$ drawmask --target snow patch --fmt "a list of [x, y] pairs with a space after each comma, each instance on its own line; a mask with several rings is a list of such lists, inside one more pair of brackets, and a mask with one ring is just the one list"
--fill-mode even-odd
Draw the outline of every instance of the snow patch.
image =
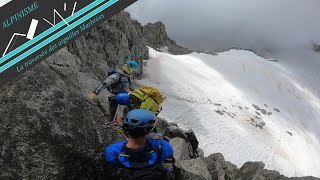
[[[200, 53], [194, 53], [186, 55], [173, 55], [149, 49], [150, 58], [145, 68], [146, 73], [148, 78], [137, 82], [141, 84], [153, 86], [160, 89], [167, 98], [163, 105], [163, 109], [159, 116], [171, 122], [178, 123], [181, 128], [194, 130], [206, 155], [218, 152], [223, 153], [227, 160], [240, 166], [247, 161], [263, 161], [268, 169], [274, 169], [287, 176], [304, 176], [309, 175], [320, 176], [320, 153], [319, 134], [316, 130], [320, 127], [320, 101], [308, 88], [303, 86], [292, 76], [294, 72], [278, 63], [271, 62], [248, 51], [242, 50], [232, 50], [220, 53], [216, 56]], [[291, 131], [292, 136], [286, 132]]]

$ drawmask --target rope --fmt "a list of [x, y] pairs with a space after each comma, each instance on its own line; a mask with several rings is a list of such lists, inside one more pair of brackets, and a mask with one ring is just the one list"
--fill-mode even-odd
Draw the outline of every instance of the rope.
[[123, 117], [119, 117], [121, 118], [118, 118], [110, 122], [106, 122], [103, 126], [105, 128], [107, 128], [111, 126], [111, 125], [115, 125], [116, 129], [123, 137], [124, 138], [127, 140], [129, 139], [123, 131], [119, 126], [121, 126], [117, 123], [121, 120], [123, 120]]
[[125, 134], [120, 127], [116, 126], [116, 130], [121, 134], [122, 134], [122, 135], [126, 140], [130, 140], [129, 139]]

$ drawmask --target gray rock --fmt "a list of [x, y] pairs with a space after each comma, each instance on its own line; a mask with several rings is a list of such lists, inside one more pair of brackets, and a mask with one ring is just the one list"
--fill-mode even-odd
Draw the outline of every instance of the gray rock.
[[190, 158], [194, 158], [198, 157], [197, 154], [196, 150], [194, 150], [191, 144], [189, 143], [191, 142], [187, 142], [189, 154], [190, 156]]
[[266, 123], [259, 117], [257, 116], [253, 117], [255, 118], [253, 122], [251, 123], [256, 127], [258, 127], [262, 129], [264, 125], [265, 127]]
[[196, 151], [199, 158], [200, 157], [204, 158], [204, 151], [200, 148], [199, 147]]
[[287, 132], [290, 136], [294, 135], [289, 131], [286, 131], [286, 134]]
[[256, 122], [256, 126], [260, 128], [260, 129], [264, 128], [262, 127], [266, 125], [266, 123], [265, 122], [261, 120], [261, 121]]
[[192, 147], [195, 152], [198, 148], [199, 143], [195, 134], [193, 130], [189, 130], [185, 131], [185, 133], [186, 134], [189, 141], [192, 146]]
[[168, 51], [173, 54], [177, 55], [178, 54], [188, 54], [192, 52], [186, 48], [184, 48], [176, 44], [176, 42], [172, 40], [168, 37], [165, 29], [165, 25], [161, 22], [157, 22], [152, 24], [150, 23], [149, 23], [143, 28], [144, 36], [146, 39], [148, 45], [157, 49], [159, 49], [166, 46], [168, 47]]
[[166, 132], [168, 127], [170, 126], [168, 122], [158, 117], [157, 120], [156, 128], [157, 132], [158, 132], [164, 135]]
[[320, 178], [309, 176], [305, 176], [307, 177], [293, 177], [289, 178], [285, 177], [286, 178], [281, 177], [283, 178], [279, 178], [279, 180], [287, 179], [292, 180], [320, 180]]
[[152, 139], [156, 139], [163, 140], [164, 138], [163, 134], [162, 133], [158, 133], [152, 132], [148, 134], [147, 137], [147, 138]]
[[264, 179], [268, 180], [283, 179], [289, 179], [281, 175], [280, 174], [279, 172], [272, 170], [273, 171], [264, 169], [264, 163], [260, 162], [246, 162], [240, 169], [240, 176], [245, 179], [250, 179], [257, 180]]
[[254, 104], [251, 105], [257, 110], [260, 110], [259, 106], [258, 106]]
[[163, 136], [163, 140], [164, 140], [169, 142], [171, 139], [171, 138], [167, 136]]
[[238, 176], [239, 178], [239, 170], [236, 165], [233, 164], [228, 161], [226, 161], [225, 164], [226, 164], [226, 168], [224, 169], [225, 173], [225, 178], [226, 180], [230, 180], [237, 179]]
[[176, 162], [176, 166], [178, 171], [177, 176], [176, 178], [180, 180], [196, 180], [194, 179], [201, 180], [211, 180], [212, 178], [203, 159], [199, 157], [195, 159], [185, 160], [180, 160]]
[[0, 112], [2, 115], [0, 119], [0, 147], [7, 147], [2, 152], [1, 172], [14, 177], [14, 179], [67, 179], [74, 177], [92, 178], [97, 176], [107, 178], [111, 177], [112, 172], [98, 172], [99, 168], [103, 167], [104, 159], [100, 154], [108, 144], [121, 140], [121, 135], [111, 128], [107, 130], [102, 127], [106, 117], [95, 104], [86, 101], [81, 90], [79, 85], [77, 67], [73, 65], [75, 59], [63, 50], [52, 56], [53, 57], [61, 55], [60, 59], [71, 60], [67, 63], [55, 61], [43, 62], [37, 65], [27, 72], [20, 78], [10, 85], [2, 87], [0, 92], [1, 105]]
[[252, 179], [257, 172], [261, 170], [265, 167], [265, 164], [262, 162], [246, 162], [240, 169], [241, 178], [242, 176], [245, 179]]
[[190, 153], [189, 151], [187, 142], [184, 139], [177, 137], [174, 138], [169, 141], [169, 142], [172, 146], [174, 150], [174, 158], [177, 160], [186, 160], [190, 159]]
[[171, 138], [179, 137], [185, 139], [187, 142], [188, 140], [188, 139], [187, 135], [184, 133], [185, 132], [176, 126], [171, 126], [167, 128], [165, 135]]
[[209, 172], [211, 175], [213, 179], [222, 180], [224, 180], [226, 175], [224, 170], [227, 166], [223, 156], [221, 153], [215, 153], [217, 154], [213, 154], [207, 157], [205, 157], [205, 161], [208, 168]]
[[264, 109], [260, 109], [260, 112], [265, 115], [267, 114], [267, 111]]
[[169, 124], [170, 126], [174, 126], [178, 127], [178, 124], [173, 122], [170, 122]]
[[225, 114], [222, 112], [223, 111], [217, 110], [215, 112], [221, 115]]

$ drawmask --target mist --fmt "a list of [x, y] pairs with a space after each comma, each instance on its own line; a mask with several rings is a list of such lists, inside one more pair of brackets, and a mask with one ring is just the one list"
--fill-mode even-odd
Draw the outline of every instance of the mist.
[[237, 48], [250, 49], [267, 58], [279, 59], [279, 63], [284, 65], [294, 72], [291, 76], [295, 76], [316, 95], [320, 98], [320, 54], [313, 51], [313, 43], [320, 43], [320, 0], [310, 0], [306, 1], [298, 0], [261, 0], [259, 1], [253, 0], [164, 0], [140, 0], [126, 9], [131, 15], [135, 19], [144, 24], [151, 22], [161, 21], [165, 24], [169, 36], [179, 44], [185, 47], [196, 50], [220, 52], [233, 48]]
[[320, 41], [320, 0], [310, 0], [306, 1], [298, 0], [266, 0], [262, 1], [248, 0], [239, 0], [235, 1], [229, 0], [154, 0], [140, 0], [127, 9], [134, 18], [145, 24], [149, 22], [161, 21], [165, 23], [168, 32], [171, 37], [179, 43], [184, 46], [195, 49], [210, 50], [221, 51], [232, 47], [270, 50], [300, 48], [312, 48], [312, 43]]

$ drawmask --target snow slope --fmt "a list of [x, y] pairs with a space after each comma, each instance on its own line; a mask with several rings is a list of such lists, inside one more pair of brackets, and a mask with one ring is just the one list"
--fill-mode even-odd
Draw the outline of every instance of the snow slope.
[[[150, 58], [145, 69], [148, 78], [138, 81], [139, 84], [150, 85], [160, 89], [167, 98], [163, 105], [163, 109], [159, 116], [169, 121], [178, 123], [180, 127], [194, 130], [200, 142], [200, 147], [205, 151], [205, 155], [218, 152], [224, 153], [225, 159], [240, 166], [247, 161], [262, 161], [266, 164], [266, 168], [277, 170], [287, 176], [300, 176], [311, 175], [320, 177], [320, 144], [319, 140], [320, 114], [320, 100], [301, 83], [294, 79], [293, 72], [276, 62], [270, 62], [248, 51], [240, 50], [232, 50], [214, 55], [194, 53], [187, 55], [180, 55], [176, 56], [154, 50], [149, 48]], [[259, 105], [260, 111], [254, 108], [252, 104]], [[265, 124], [261, 130], [257, 125], [263, 125], [263, 121]]]

